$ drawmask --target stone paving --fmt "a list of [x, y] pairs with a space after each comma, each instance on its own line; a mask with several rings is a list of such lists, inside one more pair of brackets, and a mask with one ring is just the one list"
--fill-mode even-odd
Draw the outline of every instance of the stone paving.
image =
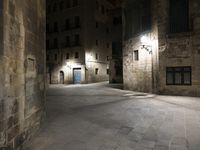
[[80, 85], [58, 86], [51, 86], [48, 91], [47, 102], [47, 117], [46, 122], [38, 135], [28, 144], [29, 146], [24, 150], [200, 150], [200, 98], [167, 96], [161, 96], [142, 93], [131, 92], [109, 87], [107, 83], [103, 83], [99, 84]]

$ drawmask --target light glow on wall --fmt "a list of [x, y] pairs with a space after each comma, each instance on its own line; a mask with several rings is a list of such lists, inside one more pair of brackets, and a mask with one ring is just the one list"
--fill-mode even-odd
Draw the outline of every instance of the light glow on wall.
[[148, 36], [144, 35], [143, 36], [142, 35], [140, 39], [142, 47], [140, 48], [147, 50], [145, 51], [149, 52], [149, 54], [152, 54], [152, 42]]

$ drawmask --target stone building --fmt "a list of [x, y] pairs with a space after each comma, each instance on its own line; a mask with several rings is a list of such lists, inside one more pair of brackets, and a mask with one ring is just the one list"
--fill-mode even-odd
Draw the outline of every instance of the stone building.
[[124, 73], [124, 85], [125, 89], [128, 89], [145, 92], [150, 92], [164, 94], [181, 95], [200, 96], [200, 76], [199, 78], [200, 70], [200, 16], [200, 0], [147, 0], [137, 1], [127, 0], [124, 6], [124, 18], [125, 22], [124, 27], [123, 59]]
[[123, 81], [123, 71], [122, 54], [122, 12], [121, 3], [116, 3], [118, 4], [115, 8], [110, 11], [110, 15], [112, 19], [111, 20], [111, 32], [112, 50], [112, 55], [110, 61], [110, 68], [109, 79], [110, 83], [122, 83]]
[[111, 49], [110, 28], [109, 24], [110, 16], [108, 15], [108, 11], [113, 8], [113, 2], [106, 0], [58, 0], [48, 0], [47, 3], [47, 70], [47, 74], [49, 83], [54, 84], [90, 83], [91, 82], [105, 81], [109, 80], [109, 59], [111, 55]]
[[44, 116], [45, 86], [45, 36], [45, 0], [1, 0], [0, 3], [0, 149], [2, 150], [5, 148], [19, 150], [22, 144], [32, 136], [39, 127]]

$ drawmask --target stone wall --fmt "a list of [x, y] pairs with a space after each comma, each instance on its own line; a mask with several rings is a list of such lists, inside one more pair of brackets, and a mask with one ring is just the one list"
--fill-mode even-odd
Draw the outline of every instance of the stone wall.
[[45, 0], [2, 0], [0, 6], [0, 26], [0, 63], [1, 61], [0, 70], [1, 70], [0, 77], [1, 82], [0, 83], [0, 120], [0, 129], [0, 147], [9, 147], [12, 149], [17, 150], [21, 149], [21, 145], [33, 135], [40, 125], [44, 114], [45, 92], [45, 23]]
[[[125, 89], [129, 89], [138, 91], [159, 93], [160, 94], [181, 95], [196, 96], [200, 96], [200, 80], [199, 76], [200, 70], [200, 39], [200, 12], [198, 8], [200, 7], [200, 2], [197, 0], [193, 0], [189, 1], [189, 20], [190, 31], [186, 32], [179, 33], [173, 34], [169, 32], [169, 0], [152, 0], [151, 7], [151, 11], [152, 25], [151, 30], [144, 32], [140, 30], [140, 26], [138, 22], [137, 23], [138, 18], [137, 14], [142, 14], [143, 12], [136, 13], [142, 9], [138, 10], [137, 3], [129, 1], [127, 5], [124, 10], [125, 25], [124, 36], [124, 48], [123, 52], [124, 64], [124, 85]], [[185, 66], [192, 66], [192, 85], [182, 86], [184, 85], [166, 85], [166, 67], [183, 67]], [[143, 45], [149, 45], [152, 50], [152, 54], [150, 55], [146, 54], [145, 49], [140, 47], [144, 44], [140, 40], [144, 35], [149, 42], [148, 42]], [[139, 60], [137, 61], [134, 60], [134, 50], [139, 50]]]
[[[146, 15], [145, 9], [138, 9], [141, 2], [136, 2], [128, 1], [126, 6], [124, 10], [124, 22], [125, 20], [124, 28], [124, 32], [123, 55], [123, 72], [124, 88], [126, 89], [144, 92], [155, 92], [156, 90], [157, 85], [158, 63], [158, 40], [156, 22], [156, 17], [155, 19], [153, 12], [152, 21], [152, 26], [150, 30], [147, 30], [141, 31], [141, 22], [137, 20], [141, 19], [142, 15]], [[141, 42], [141, 38], [142, 38], [145, 37], [147, 41], [144, 43]], [[136, 56], [135, 51], [138, 51], [138, 60], [135, 59]], [[153, 4], [152, 7], [154, 7]], [[145, 47], [142, 46], [145, 45]]]
[[[199, 0], [193, 0], [189, 1], [189, 20], [190, 31], [184, 33], [180, 33], [174, 34], [169, 33], [169, 17], [168, 12], [169, 8], [169, 4], [168, 0], [162, 1], [164, 0], [157, 0], [157, 5], [160, 7], [157, 7], [158, 22], [159, 48], [160, 48], [159, 53], [159, 77], [160, 81], [159, 86], [159, 93], [165, 94], [182, 95], [200, 96], [200, 76], [199, 78], [200, 70], [200, 27], [200, 4]], [[166, 85], [166, 67], [176, 67], [179, 66], [192, 66], [192, 85], [184, 86], [177, 86], [171, 85], [173, 86]]]

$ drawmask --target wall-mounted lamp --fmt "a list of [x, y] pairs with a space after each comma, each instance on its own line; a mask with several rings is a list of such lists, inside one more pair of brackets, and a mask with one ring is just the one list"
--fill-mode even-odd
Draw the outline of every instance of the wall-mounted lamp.
[[146, 51], [150, 53], [148, 54], [152, 54], [152, 47], [150, 43], [150, 41], [147, 36], [142, 36], [140, 40], [142, 45], [141, 44], [141, 48], [146, 50]]

